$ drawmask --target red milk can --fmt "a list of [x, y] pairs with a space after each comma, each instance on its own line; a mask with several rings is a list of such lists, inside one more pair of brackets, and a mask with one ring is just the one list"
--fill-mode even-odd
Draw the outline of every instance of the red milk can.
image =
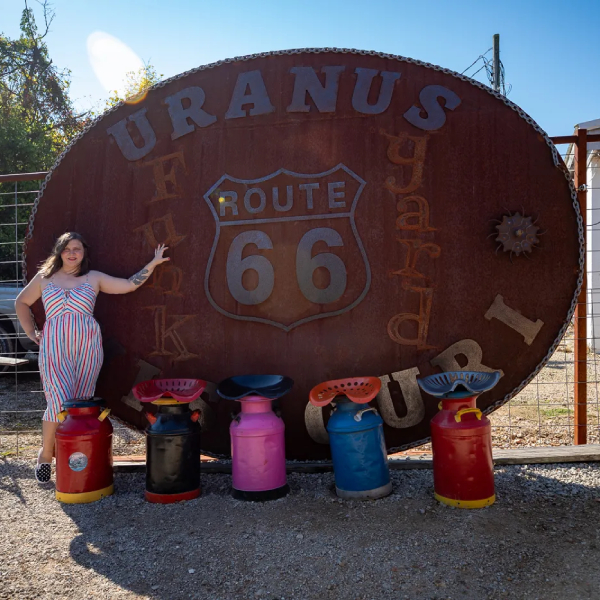
[[480, 508], [492, 504], [495, 500], [490, 421], [475, 407], [476, 395], [465, 399], [442, 399], [442, 410], [431, 420], [431, 433], [433, 454], [435, 499], [449, 505], [464, 508]]
[[440, 403], [440, 412], [431, 420], [431, 432], [433, 460], [435, 498], [442, 503], [460, 508], [481, 508], [493, 504], [495, 500], [491, 431], [491, 423], [476, 406], [476, 401], [479, 394], [492, 388], [499, 380], [499, 373], [456, 372], [436, 375], [418, 381], [423, 390], [442, 399]]
[[86, 503], [96, 501], [113, 493], [112, 423], [106, 418], [111, 409], [102, 409], [98, 402], [91, 400], [73, 400], [65, 404], [65, 409], [58, 415], [61, 422], [57, 428], [55, 448], [56, 460], [56, 498], [63, 503]]

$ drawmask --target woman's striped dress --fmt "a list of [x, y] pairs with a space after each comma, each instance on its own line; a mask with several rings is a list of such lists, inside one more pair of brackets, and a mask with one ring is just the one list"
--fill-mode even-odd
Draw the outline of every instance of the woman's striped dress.
[[94, 288], [87, 282], [69, 290], [65, 290], [50, 281], [41, 293], [46, 315], [40, 347], [39, 362], [42, 381], [48, 407], [42, 418], [47, 421], [57, 422], [59, 413], [66, 401], [76, 398], [88, 399], [93, 396], [97, 379], [103, 360], [102, 340], [99, 325], [93, 316], [96, 297]]

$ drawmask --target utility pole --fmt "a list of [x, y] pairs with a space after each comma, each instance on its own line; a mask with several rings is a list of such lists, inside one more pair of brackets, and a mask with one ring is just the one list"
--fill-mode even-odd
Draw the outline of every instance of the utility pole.
[[493, 89], [498, 92], [500, 91], [500, 38], [499, 34], [494, 34], [493, 39]]

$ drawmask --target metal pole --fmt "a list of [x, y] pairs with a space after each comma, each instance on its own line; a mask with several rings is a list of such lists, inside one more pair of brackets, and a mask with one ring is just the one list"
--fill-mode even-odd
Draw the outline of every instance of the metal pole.
[[496, 91], [500, 91], [500, 38], [499, 34], [494, 34], [493, 39], [493, 89]]
[[[587, 243], [583, 269], [583, 281], [575, 313], [575, 339], [574, 350], [575, 372], [574, 407], [574, 445], [586, 444], [587, 440]], [[574, 145], [574, 181], [577, 191], [580, 210], [583, 221], [584, 233], [587, 242], [586, 220], [587, 200], [587, 129], [580, 129], [576, 132], [577, 141]]]

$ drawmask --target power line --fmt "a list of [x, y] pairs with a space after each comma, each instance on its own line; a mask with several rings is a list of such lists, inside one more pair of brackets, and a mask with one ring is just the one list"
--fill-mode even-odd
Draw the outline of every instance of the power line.
[[[467, 76], [473, 79], [480, 72], [485, 69], [489, 85], [493, 87], [494, 82], [493, 67], [493, 61], [485, 57], [494, 48], [489, 48], [486, 52], [482, 54], [460, 74], [463, 75], [480, 61], [484, 64], [476, 71], [472, 74]], [[502, 61], [499, 61], [500, 69], [500, 82], [501, 92], [505, 97], [512, 91], [512, 84], [506, 84], [505, 77], [505, 69]]]
[[484, 59], [485, 55], [489, 53], [493, 48], [489, 48], [486, 52], [482, 54], [468, 67], [461, 73], [461, 75], [466, 73], [470, 68], [476, 64], [479, 60]]

